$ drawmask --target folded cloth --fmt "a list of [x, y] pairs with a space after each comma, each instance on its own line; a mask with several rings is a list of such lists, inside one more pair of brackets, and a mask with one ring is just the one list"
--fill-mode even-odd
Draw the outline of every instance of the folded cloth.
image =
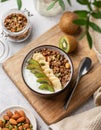
[[85, 112], [72, 116], [66, 118], [62, 120], [57, 123], [53, 124], [49, 126], [50, 130], [101, 130], [101, 107], [96, 107], [94, 108], [89, 110]]
[[101, 105], [101, 87], [99, 87], [95, 92], [93, 96], [94, 96], [94, 102], [96, 106], [97, 106]]

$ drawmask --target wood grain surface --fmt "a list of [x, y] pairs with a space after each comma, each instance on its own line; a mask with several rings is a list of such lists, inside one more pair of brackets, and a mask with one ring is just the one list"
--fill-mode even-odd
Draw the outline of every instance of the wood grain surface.
[[67, 92], [65, 92], [57, 97], [52, 99], [45, 99], [36, 95], [27, 87], [22, 79], [21, 72], [21, 68], [23, 60], [27, 53], [35, 47], [41, 45], [45, 44], [54, 45], [58, 46], [59, 38], [64, 35], [59, 28], [57, 24], [56, 26], [55, 26], [44, 34], [32, 42], [30, 43], [25, 47], [13, 56], [3, 63], [3, 67], [8, 76], [9, 76], [16, 86], [22, 93], [33, 107], [39, 114], [44, 120], [47, 124], [51, 124], [58, 121], [63, 118], [67, 116], [81, 105], [88, 100], [88, 99], [95, 91], [100, 85], [101, 87], [101, 77], [99, 74], [100, 70], [101, 72], [101, 67], [98, 62], [95, 54], [94, 51], [89, 49], [87, 42], [85, 38], [81, 41], [79, 42], [77, 50], [73, 53], [69, 55], [71, 58], [73, 62], [74, 68], [74, 77], [76, 76], [77, 72], [77, 68], [80, 61], [83, 57], [89, 57], [92, 59], [93, 65], [92, 69], [91, 70], [87, 75], [82, 78], [75, 92], [69, 107], [67, 110], [64, 110], [63, 106], [65, 97]]

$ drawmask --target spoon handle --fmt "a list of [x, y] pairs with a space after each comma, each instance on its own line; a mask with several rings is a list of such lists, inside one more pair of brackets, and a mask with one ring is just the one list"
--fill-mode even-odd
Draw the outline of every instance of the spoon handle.
[[64, 105], [64, 107], [66, 110], [69, 105], [73, 95], [77, 86], [79, 82], [80, 78], [86, 74], [87, 74], [91, 67], [91, 63], [92, 63], [90, 58], [86, 57], [82, 59], [79, 65], [78, 70], [78, 75], [75, 83], [72, 91], [68, 100], [67, 98], [66, 101]]
[[67, 109], [69, 105], [73, 95], [78, 84], [80, 79], [80, 77], [78, 76], [75, 83], [72, 91], [68, 100], [67, 98], [66, 101], [64, 105], [64, 109], [66, 110]]

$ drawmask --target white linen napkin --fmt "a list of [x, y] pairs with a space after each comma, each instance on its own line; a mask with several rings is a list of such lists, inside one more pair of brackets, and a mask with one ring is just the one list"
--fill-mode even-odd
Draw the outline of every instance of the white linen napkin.
[[92, 109], [82, 113], [69, 117], [66, 118], [62, 120], [57, 123], [51, 125], [48, 127], [52, 130], [101, 130], [101, 107], [96, 107]]

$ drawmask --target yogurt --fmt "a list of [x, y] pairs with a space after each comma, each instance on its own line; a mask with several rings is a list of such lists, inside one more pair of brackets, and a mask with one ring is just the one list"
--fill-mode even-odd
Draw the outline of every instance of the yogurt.
[[40, 93], [47, 94], [52, 93], [52, 92], [44, 90], [39, 89], [39, 87], [41, 84], [37, 82], [37, 78], [35, 77], [33, 73], [29, 72], [31, 71], [25, 68], [23, 70], [23, 75], [26, 82], [29, 87], [33, 90]]

